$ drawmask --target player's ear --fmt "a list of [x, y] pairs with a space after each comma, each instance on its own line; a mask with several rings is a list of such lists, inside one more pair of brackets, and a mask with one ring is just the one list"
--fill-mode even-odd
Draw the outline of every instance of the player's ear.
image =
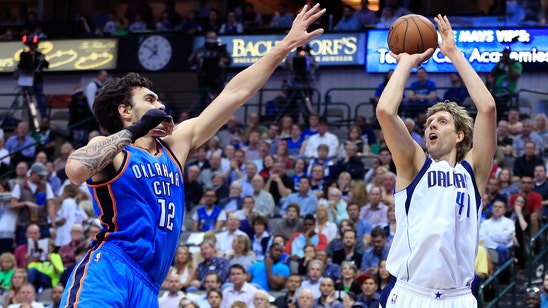
[[464, 138], [464, 132], [462, 131], [457, 131], [457, 141], [456, 139], [457, 143], [458, 143], [462, 142]]
[[124, 121], [131, 121], [132, 110], [131, 106], [124, 104], [119, 104], [118, 107], [118, 111], [120, 115]]

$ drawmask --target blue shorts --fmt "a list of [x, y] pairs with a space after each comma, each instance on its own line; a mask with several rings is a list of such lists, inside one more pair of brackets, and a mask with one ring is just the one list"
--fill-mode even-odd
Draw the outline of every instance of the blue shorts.
[[158, 294], [161, 286], [154, 282], [149, 277], [136, 263], [119, 248], [112, 244], [104, 242], [98, 248], [88, 251], [75, 267], [67, 283], [61, 302], [60, 307], [117, 307], [148, 308], [158, 307]]

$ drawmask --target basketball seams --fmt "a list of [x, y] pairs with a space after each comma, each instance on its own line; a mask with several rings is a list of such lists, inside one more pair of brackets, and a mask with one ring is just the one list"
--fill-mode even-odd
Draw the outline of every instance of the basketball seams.
[[388, 36], [388, 44], [390, 49], [394, 54], [398, 54], [404, 52], [411, 54], [424, 52], [427, 48], [436, 48], [438, 45], [438, 35], [435, 27], [431, 21], [422, 15], [414, 14], [408, 14], [397, 19], [390, 28]]

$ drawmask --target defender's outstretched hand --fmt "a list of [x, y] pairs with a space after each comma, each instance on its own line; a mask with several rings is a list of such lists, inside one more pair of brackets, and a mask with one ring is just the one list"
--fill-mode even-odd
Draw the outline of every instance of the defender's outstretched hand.
[[439, 45], [440, 50], [442, 54], [446, 56], [453, 52], [458, 51], [456, 45], [453, 31], [450, 23], [447, 17], [439, 14], [434, 19], [437, 24], [439, 33], [441, 34], [442, 41]]
[[286, 35], [285, 40], [288, 40], [291, 46], [297, 47], [303, 45], [312, 38], [320, 35], [325, 31], [321, 28], [317, 29], [311, 32], [307, 32], [307, 28], [325, 13], [326, 9], [320, 9], [319, 3], [311, 8], [305, 5], [299, 14], [295, 18], [293, 22], [292, 26], [288, 34]]

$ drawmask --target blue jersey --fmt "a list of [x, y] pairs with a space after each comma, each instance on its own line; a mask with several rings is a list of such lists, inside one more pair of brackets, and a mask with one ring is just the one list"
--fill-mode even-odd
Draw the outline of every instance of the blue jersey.
[[129, 145], [125, 147], [126, 156], [118, 173], [110, 181], [95, 183], [87, 181], [93, 200], [94, 208], [103, 226], [103, 230], [95, 237], [98, 242], [107, 242], [118, 246], [140, 267], [149, 275], [152, 280], [160, 284], [164, 281], [175, 255], [182, 226], [184, 211], [184, 189], [181, 167], [174, 155], [162, 142], [158, 141], [158, 152], [155, 156], [139, 148]]

